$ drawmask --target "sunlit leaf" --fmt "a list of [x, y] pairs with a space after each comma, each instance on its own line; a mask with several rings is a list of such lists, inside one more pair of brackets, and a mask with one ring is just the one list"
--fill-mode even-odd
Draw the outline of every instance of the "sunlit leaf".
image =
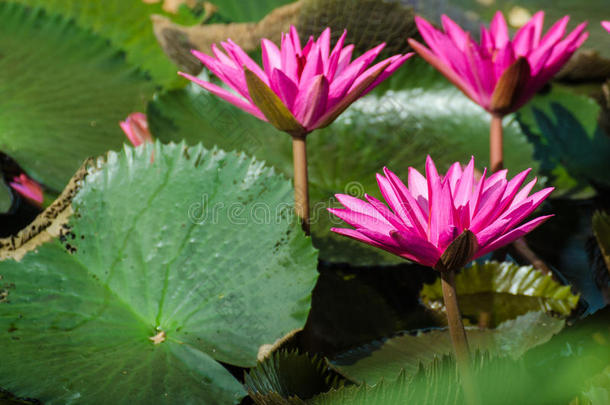
[[[578, 303], [579, 297], [571, 292], [570, 286], [565, 286], [552, 279], [551, 275], [546, 275], [531, 266], [521, 266], [508, 262], [493, 262], [475, 263], [470, 267], [465, 268], [457, 275], [455, 280], [460, 309], [463, 316], [469, 318], [476, 324], [479, 317], [483, 315], [489, 318], [491, 325], [497, 325], [506, 320], [512, 319], [531, 311], [544, 311], [559, 314], [565, 316], [569, 315]], [[441, 282], [440, 278], [433, 284], [424, 286], [420, 294], [423, 303], [428, 307], [437, 311], [444, 312], [443, 296], [441, 289]]]
[[[197, 147], [158, 144], [110, 154], [90, 169], [78, 193], [62, 212], [74, 212], [65, 226], [58, 226], [61, 237], [42, 244], [18, 261], [9, 258], [0, 263], [1, 286], [3, 293], [0, 305], [1, 386], [19, 396], [32, 396], [46, 403], [112, 404], [117, 403], [237, 403], [245, 393], [243, 387], [218, 361], [243, 367], [255, 365], [259, 348], [304, 325], [310, 305], [310, 295], [317, 276], [317, 254], [296, 223], [291, 221], [292, 191], [289, 183], [259, 162], [242, 155]], [[2, 239], [3, 253], [11, 255], [14, 243]], [[36, 238], [29, 237], [21, 249], [33, 249]]]
[[[429, 331], [420, 331], [413, 334], [406, 334], [371, 343], [344, 353], [333, 359], [332, 363], [340, 373], [360, 383], [374, 384], [382, 379], [391, 379], [402, 369], [409, 377], [417, 373], [420, 364], [429, 365], [435, 358], [453, 354], [451, 340], [447, 329], [436, 329]], [[496, 329], [482, 329], [471, 327], [467, 329], [467, 337], [471, 350], [487, 351], [497, 356], [509, 356], [516, 359], [531, 348], [544, 343], [563, 328], [564, 321], [552, 317], [542, 312], [530, 312], [515, 319], [504, 322]]]

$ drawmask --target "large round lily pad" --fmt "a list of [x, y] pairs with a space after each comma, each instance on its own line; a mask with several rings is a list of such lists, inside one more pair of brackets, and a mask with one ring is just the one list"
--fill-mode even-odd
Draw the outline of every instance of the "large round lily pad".
[[123, 55], [104, 40], [77, 27], [73, 22], [58, 16], [51, 16], [38, 9], [32, 9], [16, 4], [0, 2], [0, 149], [11, 156], [36, 180], [55, 190], [61, 190], [85, 158], [98, 155], [112, 148], [118, 149], [126, 139], [117, 123], [131, 112], [142, 108], [153, 91], [152, 82], [126, 63]]
[[149, 4], [141, 0], [105, 0], [101, 2], [97, 0], [10, 0], [29, 6], [35, 6], [40, 7], [50, 14], [74, 20], [78, 26], [91, 31], [111, 42], [115, 48], [125, 51], [127, 60], [130, 64], [150, 74], [154, 81], [159, 84], [166, 85], [179, 82], [176, 75], [176, 68], [164, 54], [154, 35], [152, 23], [149, 17], [153, 14], [164, 14], [161, 4]]
[[[159, 144], [109, 154], [105, 163], [100, 161], [89, 171], [82, 186], [64, 212], [73, 212], [59, 239], [54, 239], [25, 254], [21, 261], [6, 259], [0, 263], [0, 346], [2, 350], [0, 385], [19, 396], [37, 397], [45, 403], [132, 404], [180, 403], [185, 404], [235, 404], [245, 393], [240, 383], [217, 361], [245, 367], [255, 365], [260, 345], [272, 343], [290, 331], [303, 326], [309, 309], [311, 291], [317, 277], [317, 254], [290, 215], [293, 206], [291, 184], [261, 163], [242, 155], [198, 147]], [[10, 244], [4, 247], [4, 254], [11, 254]]]

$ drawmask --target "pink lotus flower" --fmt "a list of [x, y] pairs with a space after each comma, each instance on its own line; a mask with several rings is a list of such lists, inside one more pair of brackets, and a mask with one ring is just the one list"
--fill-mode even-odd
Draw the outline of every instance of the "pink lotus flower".
[[126, 120], [119, 123], [125, 134], [132, 144], [136, 147], [145, 142], [153, 142], [153, 138], [149, 130], [147, 119], [146, 115], [144, 113], [136, 112], [129, 115]]
[[369, 67], [385, 46], [384, 42], [351, 62], [353, 45], [344, 46], [346, 31], [331, 50], [330, 44], [331, 34], [327, 27], [315, 42], [312, 36], [303, 48], [296, 27], [291, 27], [289, 34], [283, 34], [280, 49], [268, 39], [261, 39], [263, 68], [256, 63], [233, 41], [221, 42], [226, 54], [213, 45], [214, 58], [195, 50], [191, 51], [206, 67], [235, 92], [230, 92], [212, 83], [203, 81], [185, 73], [178, 73], [223, 99], [264, 121], [268, 121], [281, 130], [300, 136], [330, 124], [352, 103], [370, 91], [402, 65], [412, 54], [396, 55]]
[[511, 41], [506, 22], [501, 12], [496, 13], [488, 30], [481, 26], [481, 44], [476, 42], [454, 22], [446, 16], [441, 17], [445, 33], [437, 30], [424, 19], [416, 17], [416, 25], [430, 49], [410, 38], [408, 43], [426, 60], [443, 74], [467, 96], [491, 113], [502, 115], [515, 111], [521, 107], [557, 73], [577, 49], [587, 38], [586, 23], [581, 24], [563, 39], [569, 19], [568, 15], [556, 22], [541, 39], [544, 17], [544, 12], [540, 11], [534, 15], [530, 21], [518, 30]]
[[610, 21], [602, 21], [601, 24], [603, 27], [604, 28], [610, 33]]
[[462, 265], [516, 240], [540, 225], [552, 215], [542, 216], [518, 226], [526, 218], [530, 215], [554, 189], [548, 188], [528, 196], [535, 183], [536, 178], [519, 190], [530, 170], [523, 171], [510, 180], [506, 180], [507, 170], [501, 170], [487, 177], [485, 170], [480, 181], [476, 181], [474, 175], [474, 157], [463, 170], [458, 162], [453, 164], [444, 177], [438, 174], [432, 159], [428, 157], [426, 164], [426, 179], [415, 168], [409, 168], [408, 187], [391, 171], [384, 167], [385, 176], [377, 174], [377, 179], [381, 192], [389, 207], [369, 195], [365, 195], [367, 202], [347, 195], [337, 194], [337, 199], [347, 208], [343, 209], [329, 209], [329, 211], [356, 229], [332, 228], [332, 231], [380, 248], [412, 261], [428, 266], [435, 267], [449, 246], [467, 230], [474, 234], [476, 241]]
[[33, 202], [37, 205], [42, 205], [44, 199], [42, 187], [35, 181], [31, 179], [25, 174], [22, 173], [20, 176], [14, 177], [12, 182], [8, 184], [18, 193], [27, 199]]

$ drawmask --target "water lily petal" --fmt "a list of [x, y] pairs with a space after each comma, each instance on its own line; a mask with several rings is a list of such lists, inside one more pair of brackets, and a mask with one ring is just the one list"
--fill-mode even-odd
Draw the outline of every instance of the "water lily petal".
[[493, 241], [486, 246], [482, 248], [475, 254], [474, 259], [476, 259], [501, 247], [513, 242], [527, 234], [553, 216], [554, 215], [545, 215], [537, 218], [507, 233]]
[[266, 122], [267, 120], [260, 110], [254, 105], [240, 97], [212, 83], [206, 82], [188, 74], [181, 72], [177, 72], [182, 76], [194, 82], [205, 89], [228, 102], [245, 111]]
[[281, 53], [277, 46], [271, 41], [265, 38], [264, 37], [261, 41], [262, 56], [263, 60], [263, 65], [265, 72], [268, 77], [272, 77], [271, 76], [274, 70], [280, 70], [282, 66], [282, 58]]

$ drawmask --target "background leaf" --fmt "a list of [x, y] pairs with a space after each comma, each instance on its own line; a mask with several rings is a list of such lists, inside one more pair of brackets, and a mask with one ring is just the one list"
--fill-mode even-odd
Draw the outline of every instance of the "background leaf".
[[127, 65], [119, 51], [104, 40], [79, 28], [73, 23], [61, 17], [48, 15], [41, 11], [6, 2], [0, 2], [0, 133], [0, 144], [3, 151], [15, 158], [31, 177], [56, 191], [61, 190], [85, 158], [102, 153], [111, 148], [118, 148], [126, 139], [117, 124], [131, 112], [142, 108], [154, 89], [151, 82], [133, 68]]
[[587, 186], [610, 188], [610, 182], [605, 174], [610, 168], [607, 157], [610, 152], [610, 140], [596, 122], [600, 109], [594, 99], [576, 94], [563, 86], [554, 86], [552, 91], [535, 99], [518, 113], [520, 125], [535, 149], [535, 157], [541, 161], [541, 172], [551, 177], [551, 182], [559, 188], [556, 194], [569, 196], [590, 195]]
[[[465, 404], [460, 381], [456, 372], [456, 365], [451, 357], [436, 358], [428, 367], [420, 367], [416, 375], [410, 378], [403, 372], [397, 378], [384, 380], [372, 386], [364, 384], [358, 387], [347, 387], [325, 393], [313, 398], [308, 404], [323, 405], [341, 405], [345, 404], [368, 405], [398, 405], [407, 404], [436, 405]], [[528, 388], [529, 381], [520, 363], [506, 358], [495, 358], [478, 352], [473, 354], [473, 371], [475, 383], [481, 403], [490, 404], [502, 404], [525, 403], [532, 398], [532, 392], [514, 388]]]
[[[557, 313], [567, 317], [578, 304], [579, 296], [572, 293], [569, 286], [563, 286], [548, 276], [531, 266], [519, 266], [513, 263], [489, 261], [482, 264], [476, 262], [456, 275], [456, 290], [459, 297], [459, 305], [463, 316], [470, 318], [475, 324], [482, 313], [486, 313], [490, 318], [491, 325], [497, 325], [506, 320], [512, 319], [530, 311], [543, 311]], [[420, 296], [424, 304], [430, 308], [439, 311], [444, 311], [440, 278], [433, 284], [427, 284], [422, 288]]]
[[536, 391], [540, 399], [539, 403], [549, 404], [556, 404], [567, 403], [591, 386], [591, 381], [607, 368], [610, 355], [610, 307], [606, 306], [592, 315], [575, 323], [555, 336], [547, 343], [537, 347], [526, 353], [523, 359], [531, 379], [536, 383]]
[[553, 218], [527, 236], [528, 245], [536, 252], [553, 268], [553, 272], [562, 283], [570, 285], [581, 295], [582, 310], [590, 314], [606, 306], [605, 299], [596, 281], [596, 268], [592, 265], [588, 254], [593, 232], [591, 219], [598, 204], [597, 199], [571, 199], [562, 198], [550, 200], [540, 208], [539, 215], [554, 214]]
[[[158, 144], [109, 154], [106, 162], [91, 170], [71, 205], [74, 213], [61, 240], [49, 241], [17, 262], [11, 259], [0, 262], [0, 273], [5, 294], [0, 306], [0, 345], [3, 349], [0, 385], [20, 396], [34, 396], [47, 403], [191, 403], [236, 403], [245, 393], [240, 384], [218, 361], [240, 366], [254, 366], [260, 345], [272, 342], [305, 322], [316, 277], [316, 253], [296, 225], [285, 214], [293, 204], [290, 184], [260, 163], [241, 155], [196, 147]], [[261, 216], [272, 211], [267, 223]]]
[[9, 0], [29, 6], [38, 6], [42, 8], [48, 13], [66, 19], [73, 19], [80, 28], [90, 30], [101, 37], [110, 40], [115, 49], [125, 50], [127, 60], [130, 65], [149, 73], [157, 84], [166, 85], [175, 85], [181, 82], [176, 73], [177, 69], [164, 54], [154, 35], [150, 19], [151, 13], [164, 14], [160, 4], [147, 4], [141, 0], [105, 0], [101, 2], [97, 0]]
[[285, 399], [292, 397], [306, 400], [317, 394], [342, 386], [344, 382], [339, 376], [328, 368], [323, 358], [282, 350], [272, 354], [245, 375], [245, 386], [251, 398], [259, 405], [282, 403], [291, 403]]
[[[481, 403], [492, 404], [532, 403], [549, 405], [567, 404], [582, 392], [590, 388], [592, 382], [596, 382], [607, 367], [610, 354], [610, 329], [609, 325], [610, 307], [606, 308], [566, 328], [547, 342], [530, 350], [518, 361], [509, 358], [493, 357], [488, 354], [473, 353], [475, 385], [479, 390]], [[418, 404], [463, 404], [455, 371], [455, 364], [450, 356], [433, 360], [429, 366], [421, 368], [411, 380], [404, 371], [395, 379], [385, 379], [372, 387], [365, 384], [358, 387], [346, 387], [314, 397], [310, 404], [322, 405], [362, 404], [387, 405], [411, 403]], [[510, 327], [507, 323], [507, 332]]]
[[[419, 331], [394, 337], [381, 341], [376, 341], [362, 347], [345, 352], [333, 359], [332, 363], [341, 374], [354, 381], [373, 385], [383, 379], [390, 380], [402, 370], [409, 376], [416, 375], [421, 363], [426, 366], [432, 363], [435, 358], [453, 354], [453, 350], [448, 329], [436, 329], [428, 331]], [[467, 329], [467, 336], [471, 351], [488, 351], [495, 356], [509, 356], [516, 359], [528, 350], [547, 341], [564, 327], [564, 322], [542, 312], [530, 312], [515, 319], [504, 322], [495, 329], [482, 329], [471, 327]]]

